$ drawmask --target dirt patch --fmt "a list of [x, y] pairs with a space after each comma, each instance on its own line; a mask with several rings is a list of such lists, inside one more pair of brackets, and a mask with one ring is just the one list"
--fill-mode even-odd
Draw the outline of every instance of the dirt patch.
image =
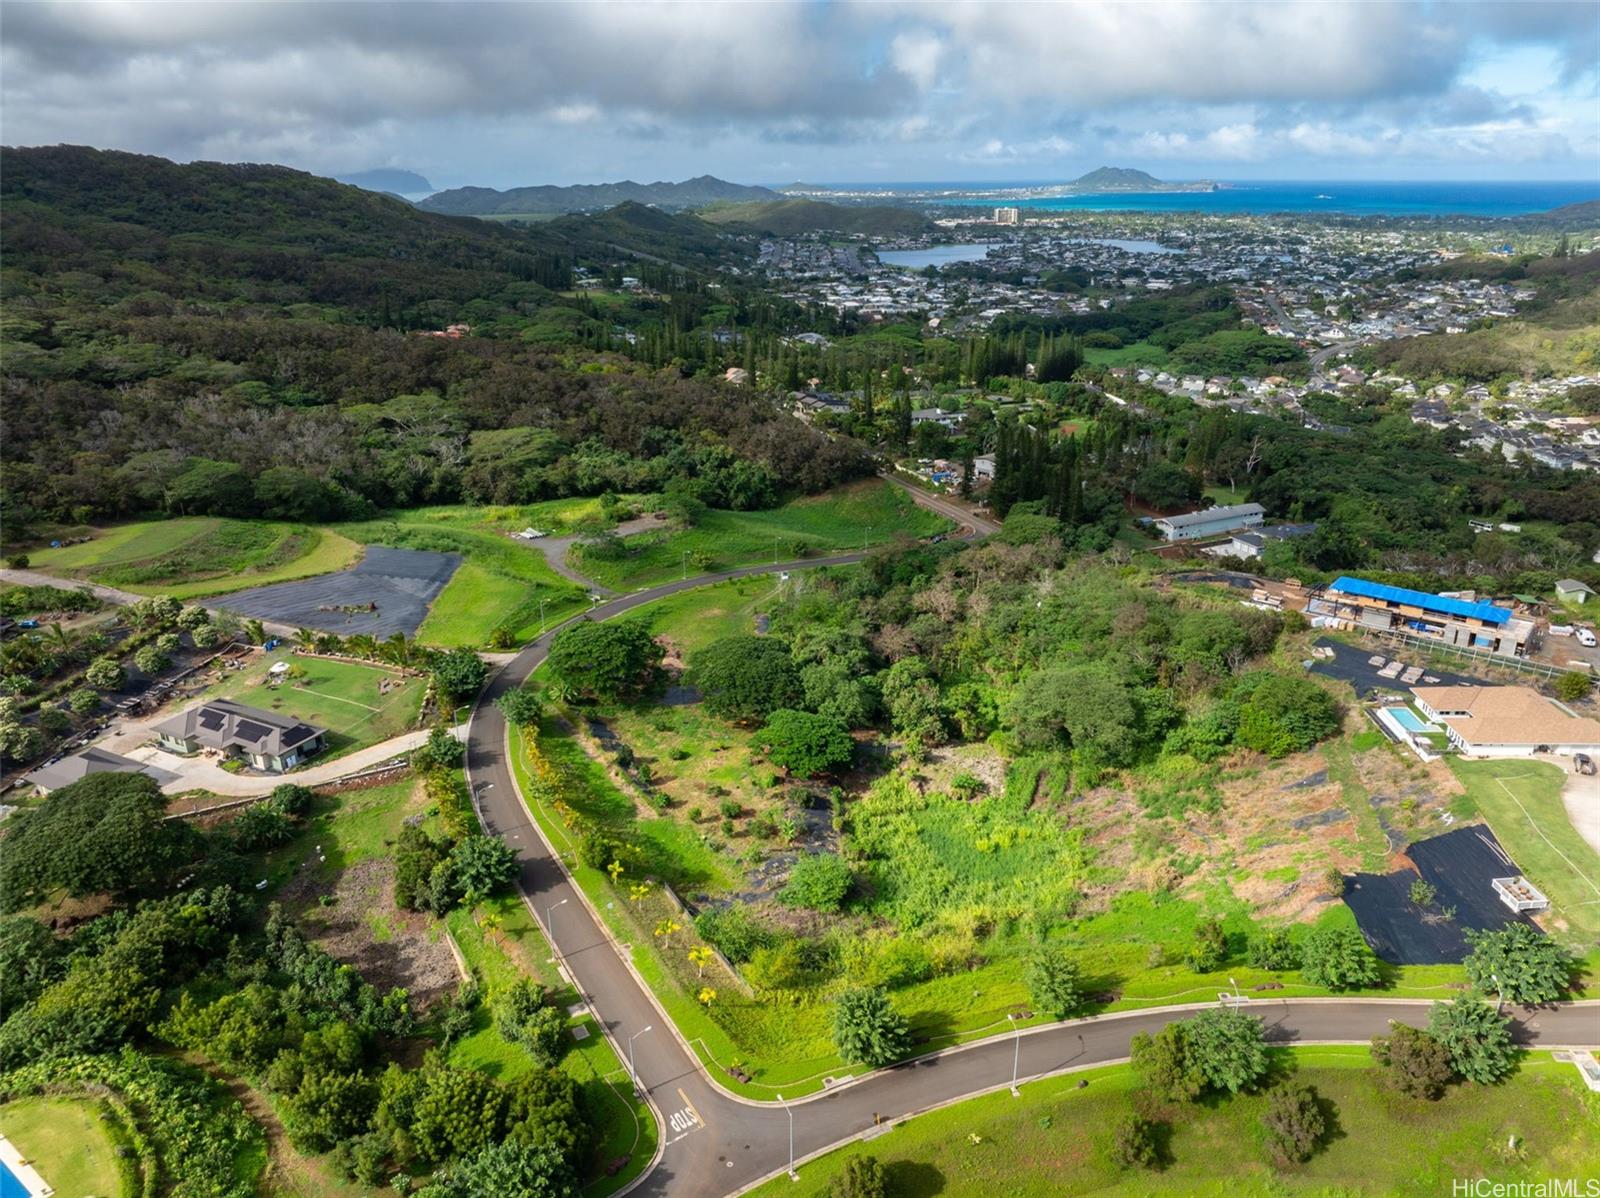
[[295, 913], [308, 938], [339, 960], [354, 966], [364, 979], [381, 991], [397, 986], [408, 990], [414, 1009], [423, 1010], [454, 991], [462, 978], [442, 925], [427, 915], [397, 909], [394, 900], [394, 868], [391, 859], [365, 859], [343, 870], [331, 885], [304, 873], [293, 880], [282, 890], [282, 903]]

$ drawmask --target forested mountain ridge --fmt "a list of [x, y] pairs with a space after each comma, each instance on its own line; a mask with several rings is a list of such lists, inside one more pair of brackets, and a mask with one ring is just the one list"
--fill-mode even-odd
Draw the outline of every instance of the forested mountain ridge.
[[[267, 471], [299, 494], [300, 519], [329, 519], [380, 507], [462, 499], [507, 502], [577, 493], [659, 489], [670, 478], [705, 479], [709, 503], [723, 499], [729, 472], [755, 472], [760, 485], [737, 488], [745, 496], [818, 489], [866, 469], [859, 446], [823, 438], [752, 393], [580, 349], [608, 331], [592, 304], [554, 290], [570, 286], [574, 261], [608, 272], [652, 270], [652, 250], [709, 257], [731, 239], [700, 222], [643, 209], [562, 220], [531, 232], [419, 211], [397, 200], [284, 168], [193, 164], [71, 147], [3, 151], [6, 309], [3, 330], [7, 535], [47, 520], [81, 522], [161, 509], [175, 492], [203, 483], [198, 512], [265, 515], [255, 491]], [[474, 331], [462, 339], [411, 335], [459, 323]]]
[[613, 183], [563, 186], [547, 185], [521, 187], [504, 190], [479, 187], [462, 187], [437, 193], [418, 203], [426, 211], [464, 215], [556, 214], [609, 208], [627, 202], [683, 210], [721, 201], [742, 202], [780, 199], [777, 193], [763, 187], [732, 183], [707, 175], [679, 182], [659, 181], [645, 185], [629, 180]]
[[910, 209], [886, 205], [847, 206], [800, 198], [722, 205], [706, 209], [699, 214], [706, 221], [721, 226], [738, 226], [780, 236], [822, 231], [831, 231], [877, 236], [914, 235], [932, 232], [936, 228], [931, 220]]

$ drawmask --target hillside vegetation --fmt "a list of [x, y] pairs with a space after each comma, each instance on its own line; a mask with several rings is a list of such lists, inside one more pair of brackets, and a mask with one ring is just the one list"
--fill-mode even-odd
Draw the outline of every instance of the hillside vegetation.
[[778, 236], [788, 236], [816, 232], [839, 232], [877, 237], [917, 235], [934, 231], [934, 223], [913, 210], [891, 206], [845, 206], [807, 199], [786, 199], [777, 201], [721, 205], [703, 210], [699, 216], [712, 224], [742, 227]]

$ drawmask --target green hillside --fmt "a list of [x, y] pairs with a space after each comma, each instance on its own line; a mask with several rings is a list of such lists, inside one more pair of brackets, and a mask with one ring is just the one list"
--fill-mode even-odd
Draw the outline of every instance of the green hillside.
[[932, 221], [911, 209], [889, 206], [844, 206], [813, 200], [796, 198], [776, 201], [720, 205], [703, 211], [699, 215], [711, 224], [741, 227], [779, 236], [818, 232], [836, 232], [876, 237], [916, 235], [932, 231], [935, 227]]

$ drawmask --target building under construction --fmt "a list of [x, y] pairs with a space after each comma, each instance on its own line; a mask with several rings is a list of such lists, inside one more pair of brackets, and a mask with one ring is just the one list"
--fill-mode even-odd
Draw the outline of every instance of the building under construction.
[[1312, 591], [1306, 609], [1309, 614], [1336, 618], [1373, 631], [1400, 631], [1439, 639], [1441, 643], [1505, 657], [1527, 657], [1535, 646], [1537, 625], [1508, 608], [1456, 596], [1438, 595], [1342, 575], [1324, 588]]

